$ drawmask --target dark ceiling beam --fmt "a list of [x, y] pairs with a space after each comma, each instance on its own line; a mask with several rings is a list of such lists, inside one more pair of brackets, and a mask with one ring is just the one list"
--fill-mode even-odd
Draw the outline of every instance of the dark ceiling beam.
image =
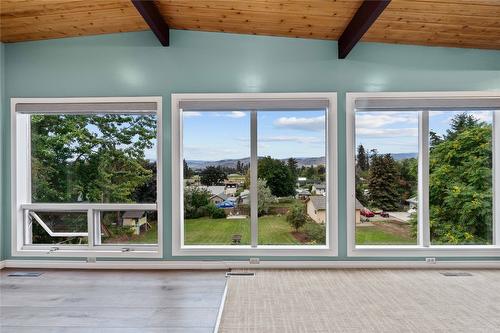
[[359, 8], [338, 40], [338, 59], [344, 59], [368, 30], [384, 10], [391, 1], [392, 0], [365, 0]]
[[149, 26], [160, 42], [164, 47], [169, 46], [169, 27], [163, 18], [153, 0], [131, 0], [133, 4], [136, 8], [145, 21]]

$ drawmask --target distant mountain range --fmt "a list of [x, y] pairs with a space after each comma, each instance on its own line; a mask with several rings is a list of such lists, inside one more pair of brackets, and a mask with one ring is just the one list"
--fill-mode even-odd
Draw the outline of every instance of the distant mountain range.
[[[196, 160], [188, 160], [186, 161], [189, 167], [195, 170], [200, 170], [205, 168], [209, 166], [218, 166], [231, 168], [235, 168], [238, 162], [245, 164], [250, 164], [250, 159], [248, 156], [247, 158], [235, 159], [227, 159], [214, 161]], [[316, 165], [325, 164], [325, 156], [321, 157], [301, 157], [295, 158], [298, 163], [298, 167]], [[400, 160], [417, 157], [417, 153], [395, 153], [391, 154], [395, 160]], [[284, 158], [286, 159], [281, 159], [282, 161], [286, 162], [288, 158]]]
[[418, 153], [393, 153], [391, 154], [394, 159], [398, 161], [400, 160], [412, 158], [417, 158]]
[[[195, 170], [205, 169], [208, 166], [219, 166], [224, 167], [235, 168], [238, 162], [245, 164], [250, 164], [250, 159], [248, 156], [247, 158], [235, 159], [228, 159], [215, 161], [193, 160], [188, 160], [186, 161], [189, 167]], [[302, 158], [295, 158], [298, 163], [298, 167], [325, 164], [325, 157], [306, 157]], [[280, 159], [285, 162], [286, 162], [288, 158], [284, 159]]]

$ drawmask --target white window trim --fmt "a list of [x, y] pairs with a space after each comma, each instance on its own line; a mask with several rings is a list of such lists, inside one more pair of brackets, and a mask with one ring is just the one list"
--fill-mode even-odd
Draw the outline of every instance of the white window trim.
[[[207, 94], [172, 94], [171, 98], [172, 160], [172, 256], [338, 256], [338, 197], [337, 122], [337, 93], [251, 93]], [[310, 99], [327, 99], [330, 107], [326, 110], [326, 133], [327, 139], [326, 143], [328, 175], [327, 180], [327, 186], [329, 190], [327, 202], [328, 219], [327, 228], [327, 244], [315, 246], [300, 246], [260, 245], [256, 247], [251, 245], [228, 245], [224, 246], [208, 245], [184, 245], [183, 219], [182, 152], [182, 119], [179, 104], [181, 100], [212, 101], [230, 101], [234, 102], [267, 99], [288, 101]]]
[[[50, 257], [103, 257], [116, 258], [120, 257], [131, 258], [163, 258], [163, 236], [162, 153], [162, 97], [89, 97], [67, 98], [11, 98], [11, 244], [11, 256]], [[97, 204], [31, 203], [31, 163], [29, 121], [26, 121], [26, 115], [16, 111], [16, 105], [20, 103], [36, 104], [45, 103], [119, 103], [146, 102], [156, 103], [157, 131], [157, 203], [149, 204]], [[95, 246], [93, 241], [97, 234], [94, 229], [93, 214], [99, 211], [119, 210], [121, 209], [156, 210], [158, 219], [158, 244], [153, 245], [131, 244], [101, 245]], [[25, 213], [29, 209], [65, 211], [87, 211], [88, 221], [88, 245], [81, 246], [55, 245], [25, 245]]]
[[[346, 148], [347, 168], [346, 172], [347, 188], [346, 208], [347, 220], [347, 253], [349, 257], [420, 257], [424, 256], [457, 257], [493, 257], [500, 256], [500, 214], [496, 213], [500, 206], [500, 154], [495, 152], [500, 151], [500, 117], [494, 113], [493, 158], [493, 213], [493, 239], [494, 245], [431, 245], [429, 237], [428, 218], [419, 223], [419, 245], [355, 245], [355, 238], [355, 138], [355, 100], [362, 98], [386, 98], [406, 100], [417, 99], [477, 99], [500, 98], [500, 91], [456, 91], [452, 92], [386, 92], [346, 93]], [[428, 121], [423, 121], [424, 126], [419, 125], [419, 188], [428, 188], [428, 161], [421, 161], [422, 150], [429, 146], [424, 137], [421, 134], [424, 130], [427, 134]], [[419, 124], [428, 116], [427, 112], [421, 112]], [[419, 212], [420, 216], [428, 215], [428, 210]], [[419, 201], [419, 209], [424, 208]], [[418, 196], [421, 201], [422, 196]]]

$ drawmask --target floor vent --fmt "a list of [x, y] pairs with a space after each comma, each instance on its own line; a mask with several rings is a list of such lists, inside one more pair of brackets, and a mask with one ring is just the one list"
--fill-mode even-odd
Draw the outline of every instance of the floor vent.
[[38, 277], [44, 273], [38, 272], [14, 272], [7, 275], [10, 277]]
[[441, 274], [448, 277], [459, 277], [468, 276], [472, 276], [472, 274], [467, 272], [442, 272]]
[[251, 272], [226, 272], [226, 277], [236, 276], [243, 277], [254, 277], [255, 275], [255, 273]]

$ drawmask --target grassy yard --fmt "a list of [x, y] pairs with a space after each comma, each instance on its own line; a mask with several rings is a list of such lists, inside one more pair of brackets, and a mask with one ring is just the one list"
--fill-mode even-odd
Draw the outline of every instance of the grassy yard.
[[[222, 219], [199, 218], [185, 220], [185, 245], [230, 245], [232, 240], [232, 235], [238, 234], [242, 236], [241, 245], [250, 245], [250, 224], [249, 219], [234, 220]], [[301, 243], [290, 233], [293, 231], [286, 221], [284, 216], [264, 216], [259, 218], [259, 244], [272, 245], [292, 245]], [[391, 244], [395, 245], [404, 244], [416, 244], [416, 240], [382, 230], [375, 226], [373, 227], [364, 227], [356, 229], [356, 243], [359, 245]]]
[[[185, 245], [230, 245], [232, 240], [232, 235], [237, 234], [242, 235], [241, 245], [250, 245], [250, 224], [249, 219], [232, 219], [234, 220], [222, 219], [199, 218], [197, 219], [189, 219], [185, 220]], [[259, 218], [259, 244], [269, 244], [280, 245], [301, 244], [291, 233], [292, 230], [286, 221], [284, 216], [264, 216]]]
[[364, 227], [356, 227], [356, 245], [401, 245], [416, 244], [416, 240], [382, 230], [374, 226], [368, 226]]

